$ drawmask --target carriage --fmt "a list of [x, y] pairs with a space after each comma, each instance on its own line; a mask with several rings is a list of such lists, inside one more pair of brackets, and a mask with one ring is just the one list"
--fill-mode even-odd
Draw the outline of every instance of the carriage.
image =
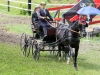
[[[42, 39], [40, 38], [39, 33], [41, 30], [42, 32], [41, 28], [37, 27], [39, 25], [35, 25], [38, 23], [36, 23], [32, 25], [33, 27], [31, 28], [33, 33], [33, 36], [31, 37], [30, 38], [27, 34], [23, 33], [21, 37], [20, 44], [20, 48], [22, 55], [26, 56], [27, 57], [29, 56], [31, 49], [32, 51], [32, 57], [36, 60], [38, 60], [40, 55], [40, 51], [48, 51], [52, 52], [53, 50], [53, 52], [58, 51], [57, 55], [58, 55], [60, 59], [61, 57], [61, 52], [62, 50], [65, 56], [64, 55], [65, 59], [67, 55], [68, 57], [67, 61], [69, 64], [70, 58], [71, 55], [73, 59], [73, 64], [75, 69], [77, 70], [77, 59], [79, 47], [80, 41], [80, 35], [84, 35], [85, 37], [86, 33], [85, 29], [88, 25], [87, 24], [85, 25], [79, 24], [78, 19], [76, 20], [70, 21], [70, 19], [67, 19], [66, 16], [69, 18], [72, 18], [75, 14], [76, 16], [76, 11], [72, 13], [69, 9], [70, 12], [66, 12], [62, 17], [63, 17], [62, 19], [63, 23], [62, 24], [56, 27], [57, 26], [47, 29], [47, 36]], [[68, 24], [68, 26], [64, 24], [65, 23], [65, 19], [67, 20]], [[57, 23], [56, 22], [52, 22], [51, 25], [55, 25], [53, 24], [57, 25]], [[73, 10], [76, 6], [75, 6], [70, 10]], [[76, 49], [75, 50], [74, 52], [72, 48]], [[78, 4], [79, 4], [78, 2], [77, 6]]]
[[[31, 25], [35, 27], [32, 27], [33, 36], [31, 37], [30, 38], [27, 34], [23, 33], [21, 37], [20, 44], [20, 48], [22, 55], [26, 56], [27, 58], [29, 55], [31, 50], [32, 54], [32, 57], [36, 60], [38, 60], [40, 55], [40, 51], [48, 51], [53, 52], [51, 51], [55, 52], [56, 50], [58, 57], [59, 55], [59, 60], [61, 57], [61, 51], [63, 52], [63, 56], [65, 60], [67, 56], [67, 63], [69, 64], [71, 54], [72, 55], [74, 67], [77, 71], [77, 65], [76, 61], [78, 53], [79, 46], [80, 40], [79, 34], [80, 36], [80, 34], [84, 34], [85, 32], [86, 25], [80, 25], [79, 26], [78, 21], [74, 22], [72, 25], [68, 25], [68, 26], [63, 24], [59, 24], [59, 26], [55, 27], [54, 27], [47, 29], [47, 36], [42, 39], [36, 37], [39, 36], [38, 32], [42, 29], [37, 27], [33, 24], [34, 25]], [[73, 52], [72, 48], [76, 49], [75, 50], [75, 52]]]
[[35, 24], [31, 24], [31, 28], [33, 35], [32, 36], [26, 35], [28, 34], [24, 33], [21, 35], [20, 46], [20, 50], [22, 54], [23, 55], [27, 57], [29, 56], [30, 52], [32, 52], [32, 57], [36, 60], [38, 60], [40, 55], [40, 52], [43, 51], [49, 51], [55, 53], [53, 52], [58, 51], [56, 39], [56, 31], [57, 23], [55, 22], [49, 22], [51, 23], [53, 27], [52, 28], [48, 28], [47, 31], [47, 36], [42, 38], [43, 39], [40, 38], [39, 31], [43, 30], [41, 29], [43, 28], [39, 28], [37, 24], [37, 21]]

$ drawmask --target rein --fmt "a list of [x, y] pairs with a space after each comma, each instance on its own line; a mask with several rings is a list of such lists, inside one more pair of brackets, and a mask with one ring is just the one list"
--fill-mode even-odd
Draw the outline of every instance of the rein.
[[69, 28], [63, 28], [59, 30], [63, 30], [67, 29], [75, 33], [80, 34], [80, 32], [78, 32]]
[[80, 32], [78, 32], [69, 28], [65, 28], [75, 33], [80, 34]]
[[[75, 33], [79, 34], [81, 33], [76, 31], [72, 29], [71, 28], [76, 24], [77, 20], [70, 28], [63, 28], [61, 29], [60, 27], [60, 30], [64, 30], [67, 29]], [[66, 26], [66, 25], [65, 24], [65, 26]]]
[[[70, 28], [74, 26], [77, 21], [69, 28], [65, 28], [75, 33], [79, 34], [81, 33], [74, 30], [70, 29]], [[44, 20], [49, 23], [51, 25], [46, 19]]]
[[69, 30], [75, 33], [76, 33], [80, 34], [81, 33], [74, 30], [70, 29], [76, 24], [77, 20], [70, 28], [66, 28]]

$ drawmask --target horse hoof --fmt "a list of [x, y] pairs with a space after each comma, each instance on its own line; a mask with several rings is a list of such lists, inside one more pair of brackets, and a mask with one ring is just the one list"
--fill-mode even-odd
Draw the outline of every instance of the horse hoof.
[[73, 68], [77, 71], [78, 70], [77, 67], [75, 67]]
[[67, 61], [68, 66], [70, 63], [70, 61]]
[[70, 62], [70, 58], [68, 58], [67, 63], [69, 66]]
[[77, 72], [77, 65], [78, 64], [74, 63], [74, 68]]
[[61, 57], [59, 57], [58, 61], [61, 61]]

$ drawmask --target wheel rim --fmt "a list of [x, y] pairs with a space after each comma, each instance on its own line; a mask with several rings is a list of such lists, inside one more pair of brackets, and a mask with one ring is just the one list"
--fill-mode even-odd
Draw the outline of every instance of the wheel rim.
[[20, 50], [22, 55], [25, 55], [25, 38], [26, 34], [24, 32], [21, 37], [20, 44]]
[[28, 57], [30, 52], [30, 44], [29, 40], [28, 35], [27, 36], [24, 32], [21, 37], [20, 44], [20, 48], [21, 54]]
[[32, 57], [37, 61], [39, 58], [40, 53], [39, 52], [38, 44], [36, 40], [34, 40], [32, 47]]

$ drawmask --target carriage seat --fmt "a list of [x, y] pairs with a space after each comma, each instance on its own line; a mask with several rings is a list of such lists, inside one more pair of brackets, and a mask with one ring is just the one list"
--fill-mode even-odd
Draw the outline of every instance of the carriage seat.
[[48, 43], [55, 42], [56, 40], [56, 28], [48, 28], [47, 31], [47, 37], [46, 35], [43, 39], [43, 41], [46, 41]]
[[31, 26], [32, 32], [36, 33], [36, 32], [39, 28], [37, 23], [38, 23], [36, 20], [35, 22], [31, 24]]
[[47, 36], [55, 36], [56, 32], [56, 28], [48, 28], [47, 31]]

